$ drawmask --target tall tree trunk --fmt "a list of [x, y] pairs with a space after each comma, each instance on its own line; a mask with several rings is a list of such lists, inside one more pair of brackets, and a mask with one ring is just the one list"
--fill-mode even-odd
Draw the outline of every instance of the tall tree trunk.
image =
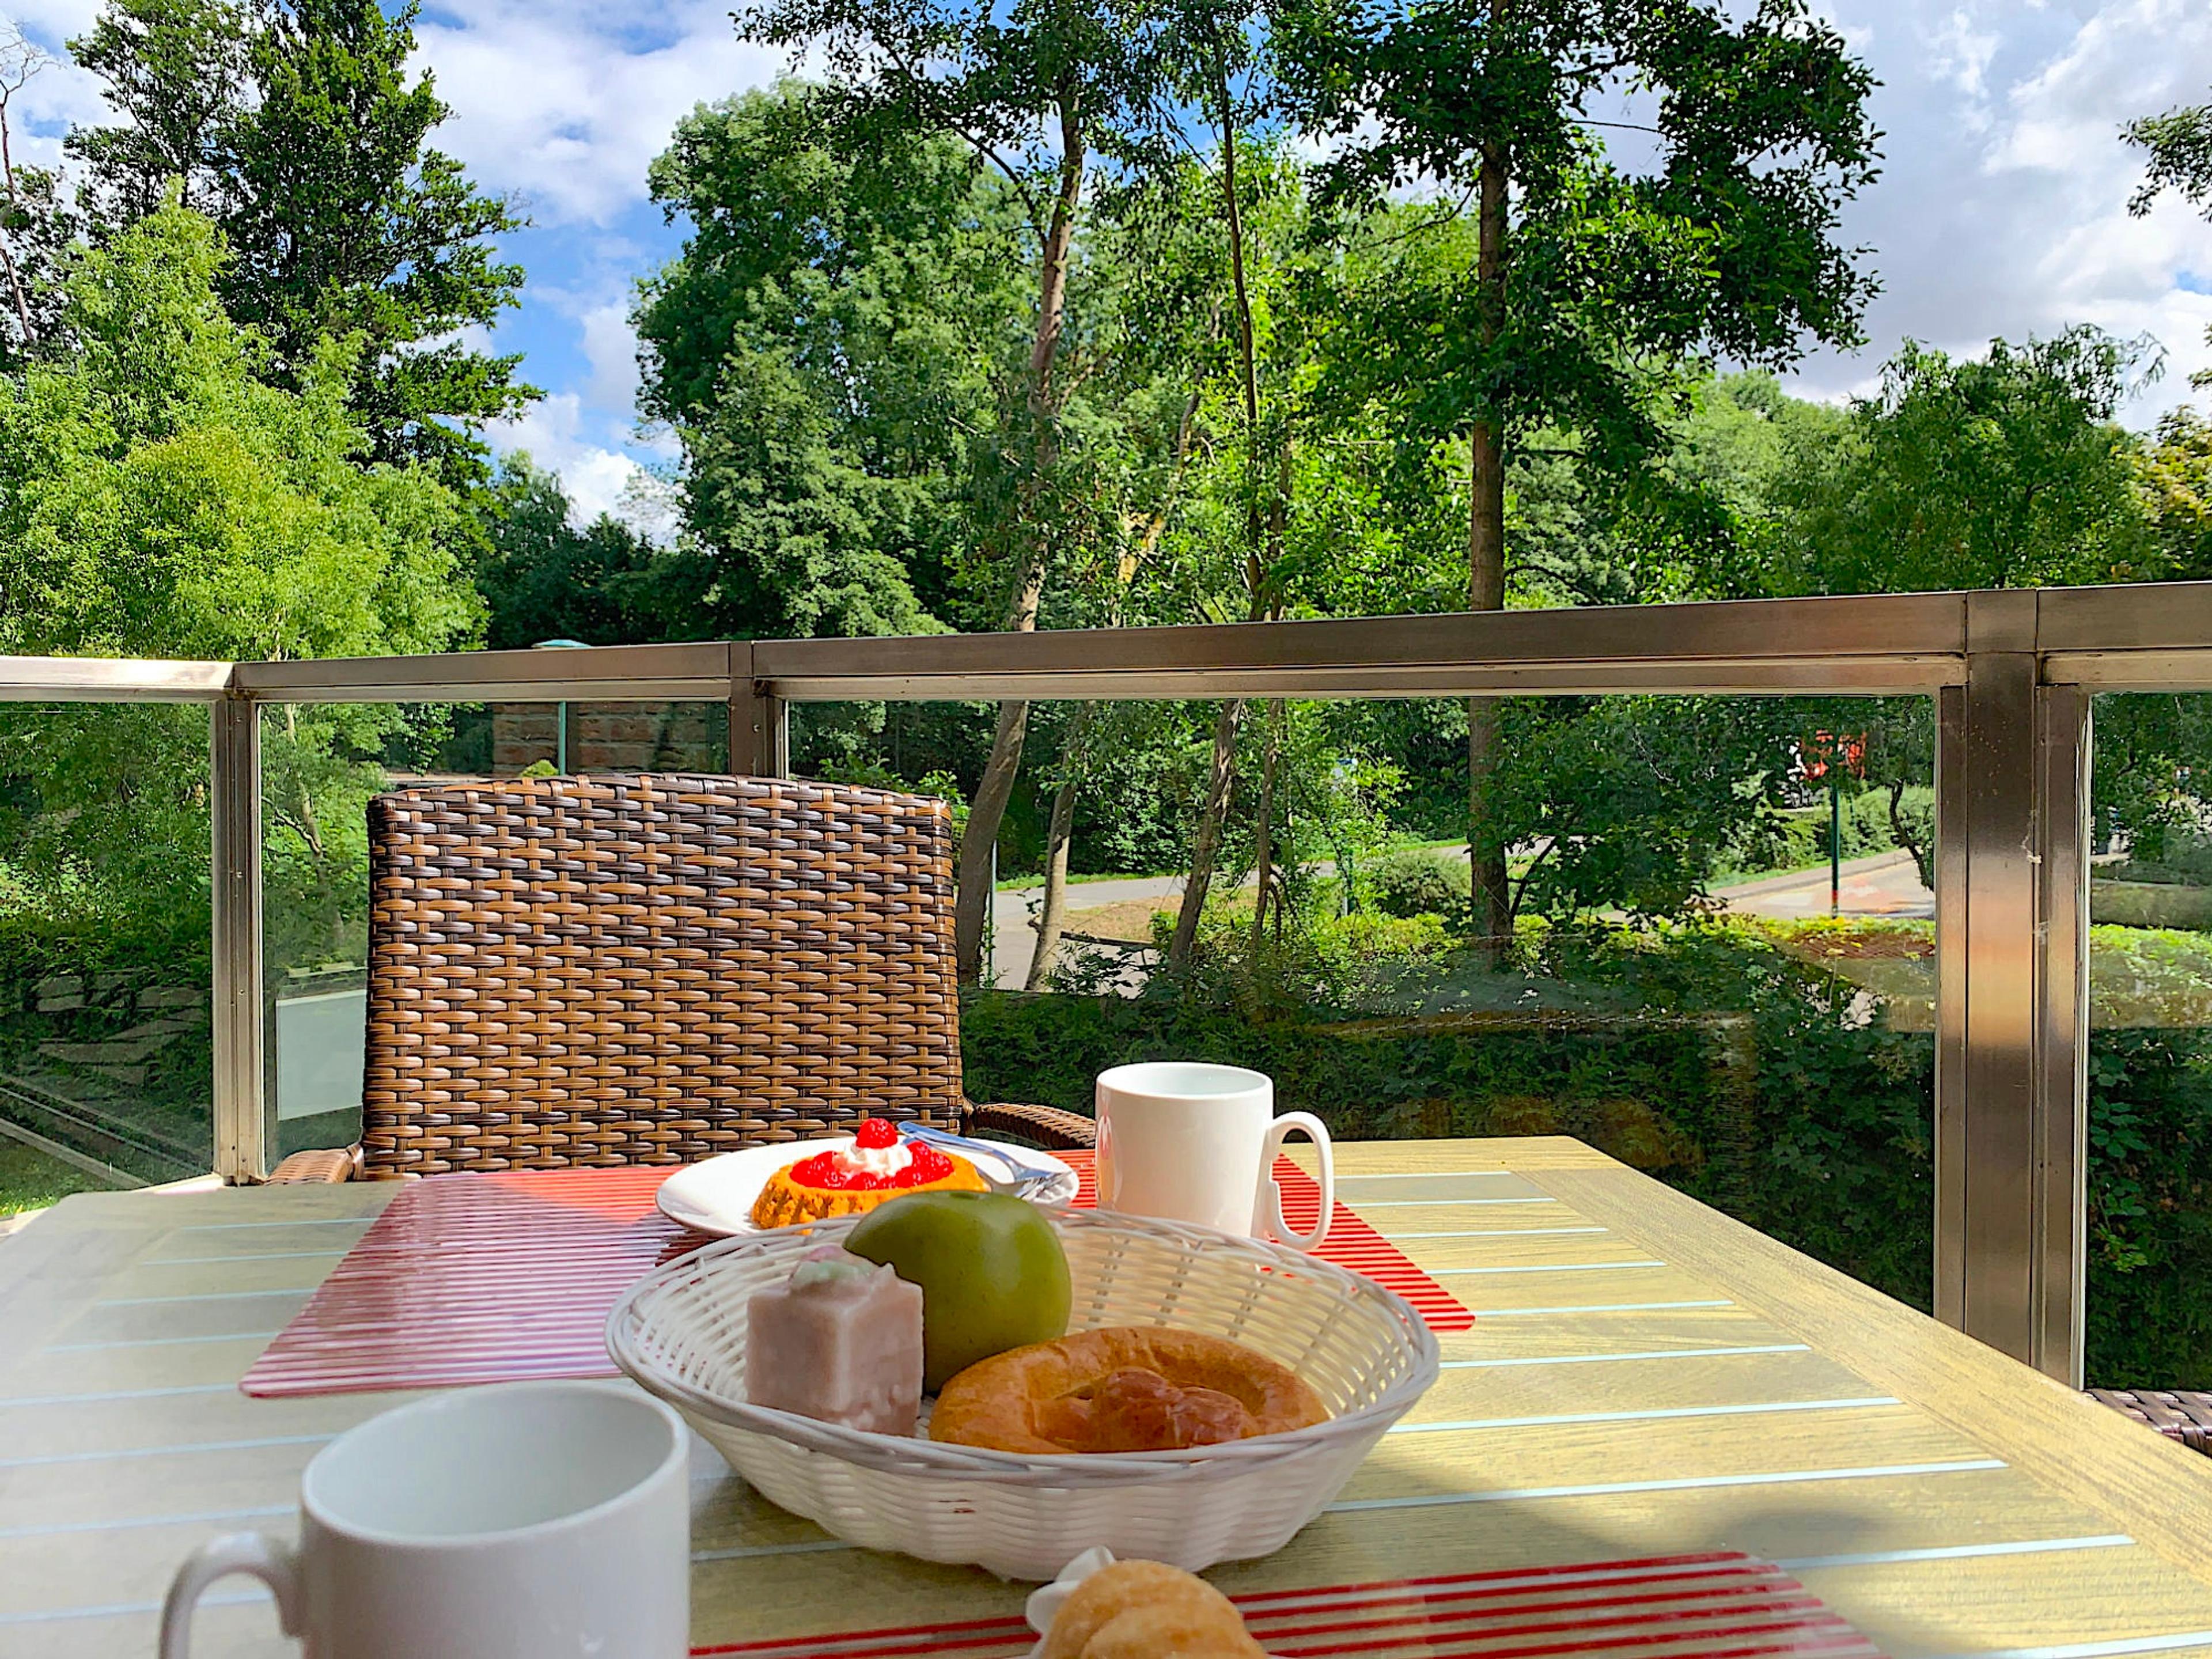
[[[1259, 414], [1254, 320], [1249, 296], [1237, 179], [1235, 126], [1223, 58], [1218, 52], [1214, 61], [1224, 222], [1228, 232], [1245, 435], [1246, 547], [1244, 576], [1248, 620], [1264, 615], [1267, 572], [1262, 562], [1263, 511], [1258, 478]], [[1206, 788], [1193, 842], [1191, 866], [1169, 953], [1170, 969], [1187, 969], [1194, 952], [1195, 937], [1217, 862], [1235, 779], [1235, 746], [1244, 709], [1241, 700], [1224, 702], [1216, 720]]]
[[[26, 292], [6, 234], [0, 232], [0, 264], [4, 265], [27, 354], [34, 348], [36, 342]], [[18, 205], [9, 140], [9, 118], [5, 97], [0, 97], [0, 186], [3, 186], [7, 206], [12, 214]]]
[[1264, 941], [1264, 932], [1273, 879], [1273, 815], [1277, 768], [1285, 707], [1283, 698], [1271, 699], [1266, 708], [1261, 783], [1255, 827], [1255, 866], [1256, 893], [1251, 933], [1252, 957], [1256, 963]]
[[[1474, 697], [1468, 705], [1469, 854], [1474, 925], [1482, 932], [1482, 949], [1494, 963], [1510, 945], [1512, 923], [1504, 834], [1494, 820], [1490, 796], [1500, 744], [1497, 707], [1493, 699]], [[1476, 611], [1502, 610], [1504, 599], [1504, 518], [1505, 435], [1494, 410], [1472, 424], [1470, 434], [1470, 497], [1468, 540], [1468, 609]], [[1477, 277], [1480, 334], [1486, 347], [1495, 341], [1503, 324], [1508, 184], [1502, 144], [1484, 148], [1479, 178], [1479, 242]]]
[[1897, 779], [1889, 785], [1887, 814], [1895, 843], [1911, 854], [1922, 884], [1932, 891], [1934, 888], [1933, 849], [1924, 844], [1916, 827], [1908, 823], [1902, 808], [1902, 798], [1908, 786], [1905, 779]]
[[1235, 745], [1245, 704], [1240, 700], [1227, 700], [1222, 704], [1215, 724], [1208, 779], [1193, 846], [1191, 870], [1186, 884], [1168, 957], [1170, 969], [1179, 971], [1188, 967], [1194, 955], [1196, 932], [1211, 884], [1235, 777]]
[[[1286, 720], [1285, 700], [1275, 697], [1267, 705], [1260, 800], [1258, 804], [1255, 860], [1256, 890], [1252, 939], [1254, 958], [1257, 960], [1273, 884], [1273, 819], [1276, 775]], [[1266, 529], [1268, 568], [1280, 568], [1285, 550], [1291, 489], [1291, 443], [1286, 432], [1278, 447], [1274, 487], [1269, 501]], [[1267, 619], [1280, 620], [1282, 605], [1271, 603]]]
[[1083, 748], [1097, 704], [1085, 702], [1071, 723], [1062, 757], [1062, 776], [1054, 794], [1049, 823], [1044, 885], [1036, 926], [1036, 951], [1024, 985], [1024, 991], [1036, 992], [1045, 988], [1062, 933], [1073, 812], [1083, 768]]
[[[1073, 93], [1064, 93], [1060, 105], [1062, 149], [1058, 189], [1042, 246], [1038, 314], [1029, 366], [1028, 411], [1033, 429], [1034, 472], [1025, 489], [1018, 541], [1020, 552], [1006, 618], [1006, 632], [1034, 631], [1048, 561], [1050, 532], [1042, 520], [1046, 483], [1056, 462], [1060, 392], [1053, 375], [1064, 323], [1069, 252], [1085, 167], [1082, 120]], [[975, 984], [988, 977], [981, 958], [986, 927], [994, 897], [992, 877], [996, 842], [1020, 767], [1028, 710], [1023, 701], [1000, 702], [991, 750], [963, 836], [955, 911], [955, 955], [959, 981]]]

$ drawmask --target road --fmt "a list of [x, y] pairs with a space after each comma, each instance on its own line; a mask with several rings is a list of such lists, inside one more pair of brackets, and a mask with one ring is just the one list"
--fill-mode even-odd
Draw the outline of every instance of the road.
[[[1933, 918], [1935, 895], [1921, 884], [1909, 854], [1892, 852], [1844, 861], [1839, 915], [1860, 917]], [[1829, 914], [1829, 870], [1822, 866], [1730, 885], [1713, 892], [1733, 913], [1781, 920], [1805, 920]], [[998, 892], [994, 896], [994, 981], [1001, 989], [1021, 989], [1034, 955], [1035, 939], [1030, 906], [1042, 899], [1042, 887]], [[1126, 878], [1070, 884], [1067, 931], [1080, 933], [1082, 912], [1133, 899], [1165, 900], [1181, 895], [1182, 876]]]
[[[1042, 887], [996, 892], [994, 905], [994, 981], [1000, 988], [1018, 990], [1023, 987], [1036, 951], [1031, 905], [1042, 902]], [[1134, 899], [1179, 898], [1185, 881], [1181, 874], [1164, 877], [1135, 877], [1070, 884], [1066, 892], [1070, 908], [1066, 929], [1080, 933], [1079, 912]]]
[[[1843, 862], [1839, 914], [1845, 916], [1933, 919], [1936, 896], [1921, 883], [1911, 854], [1898, 850]], [[1784, 920], [1802, 920], [1830, 914], [1830, 872], [1825, 866], [1814, 870], [1792, 872], [1715, 890], [1733, 913]]]

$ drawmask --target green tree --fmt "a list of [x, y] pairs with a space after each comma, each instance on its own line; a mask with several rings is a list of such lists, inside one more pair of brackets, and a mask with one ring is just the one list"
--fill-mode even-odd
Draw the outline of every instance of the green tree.
[[718, 636], [712, 618], [689, 614], [682, 603], [668, 603], [659, 550], [638, 531], [604, 513], [580, 529], [573, 522], [573, 508], [558, 477], [535, 466], [526, 453], [506, 456], [484, 501], [485, 544], [475, 570], [475, 586], [488, 607], [485, 644], [491, 649], [526, 648], [558, 637], [601, 646]]
[[68, 147], [86, 166], [95, 216], [111, 230], [151, 210], [171, 178], [179, 180], [183, 205], [207, 212], [222, 232], [231, 253], [218, 282], [232, 319], [258, 331], [271, 348], [262, 371], [287, 388], [303, 388], [322, 338], [357, 332], [366, 346], [351, 365], [349, 398], [373, 461], [429, 461], [450, 483], [475, 485], [488, 474], [482, 424], [515, 414], [538, 393], [514, 379], [520, 356], [487, 354], [453, 337], [462, 330], [489, 326], [522, 285], [521, 268], [497, 261], [489, 240], [524, 224], [503, 199], [482, 194], [428, 137], [450, 112], [427, 73], [410, 77], [416, 4], [386, 12], [375, 0], [111, 0], [92, 28], [70, 46], [127, 121], [72, 132]]
[[957, 142], [899, 133], [865, 144], [846, 142], [829, 119], [820, 90], [788, 83], [694, 112], [648, 173], [656, 201], [691, 228], [680, 254], [642, 284], [635, 319], [643, 350], [642, 412], [672, 428], [684, 447], [683, 514], [691, 546], [684, 564], [698, 609], [719, 630], [745, 637], [926, 633], [944, 627], [963, 604], [960, 567], [975, 533], [978, 474], [997, 421], [998, 376], [1024, 322], [1020, 208]]
[[[2212, 221], [2212, 102], [2193, 106], [2179, 106], [2159, 116], [2141, 118], [2122, 130], [2125, 142], [2148, 153], [2149, 162], [2144, 179], [2128, 204], [2130, 213], [2138, 218], [2148, 214], [2157, 198], [2166, 190], [2177, 191], [2186, 203]], [[2192, 376], [2193, 386], [2212, 386], [2212, 370]]]
[[2160, 568], [2173, 579], [2200, 580], [2212, 574], [2212, 422], [2186, 406], [2162, 416], [2153, 441], [2141, 453], [2137, 468]]
[[[98, 248], [80, 253], [67, 281], [64, 322], [76, 350], [0, 380], [0, 650], [26, 653], [262, 659], [437, 650], [471, 641], [479, 611], [454, 554], [465, 515], [455, 497], [426, 467], [363, 461], [366, 438], [345, 405], [358, 337], [322, 343], [295, 392], [265, 383], [265, 343], [226, 316], [216, 292], [224, 253], [213, 226], [172, 200]], [[27, 783], [38, 807], [12, 855], [19, 873], [50, 885], [92, 883], [125, 908], [151, 910], [206, 891], [205, 716], [199, 709], [134, 706], [11, 716], [0, 732], [0, 770]], [[271, 847], [277, 865], [296, 854], [299, 882], [328, 888], [336, 836], [354, 836], [371, 774], [362, 766], [330, 767], [328, 756], [374, 754], [392, 716], [375, 708], [304, 711], [271, 729], [269, 794], [276, 818], [296, 832]]]
[[[1872, 283], [1837, 238], [1840, 207], [1874, 176], [1874, 133], [1864, 106], [1873, 81], [1836, 32], [1792, 0], [1765, 0], [1745, 14], [1695, 0], [1430, 0], [1408, 7], [1304, 0], [1279, 15], [1278, 35], [1304, 120], [1341, 148], [1331, 168], [1335, 193], [1350, 199], [1426, 185], [1441, 191], [1429, 236], [1406, 227], [1369, 254], [1372, 301], [1340, 357], [1369, 397], [1393, 405], [1409, 445], [1462, 447], [1468, 485], [1466, 605], [1484, 611], [1505, 605], [1508, 477], [1534, 433], [1565, 434], [1584, 465], [1620, 487], [1641, 487], [1669, 446], [1661, 416], [1680, 383], [1669, 370], [1706, 351], [1763, 365], [1789, 362], [1809, 338], [1850, 344]], [[1486, 802], [1501, 734], [1494, 703], [1475, 700], [1468, 716], [1469, 822], [1479, 927], [1501, 933], [1510, 906], [1504, 855], [1510, 834]], [[1599, 143], [1596, 105], [1626, 81], [1651, 106], [1642, 168], [1620, 166]]]
[[2114, 422], [2150, 349], [2084, 326], [2017, 347], [1996, 339], [1983, 358], [1960, 360], [1910, 341], [1883, 368], [1880, 391], [1853, 404], [1849, 429], [1824, 465], [1808, 466], [1795, 487], [1796, 586], [1802, 592], [1873, 592], [2154, 580], [2172, 573], [2159, 546], [2145, 534], [2135, 439]]
[[130, 0], [104, 9], [88, 33], [69, 42], [72, 58], [100, 82], [107, 102], [125, 118], [116, 125], [75, 130], [66, 147], [89, 171], [88, 195], [103, 222], [127, 225], [161, 206], [168, 179], [176, 179], [181, 206], [216, 216], [234, 204], [236, 191], [228, 164], [233, 133], [251, 100], [251, 47], [257, 25], [252, 8], [235, 0]]
[[[1025, 352], [992, 428], [1003, 473], [995, 493], [999, 524], [970, 548], [976, 578], [1000, 603], [996, 625], [1009, 632], [1035, 629], [1049, 574], [1070, 529], [1092, 517], [1088, 458], [1069, 440], [1074, 400], [1098, 338], [1082, 307], [1078, 234], [1087, 183], [1097, 164], [1121, 161], [1164, 125], [1171, 99], [1160, 54], [1169, 21], [1162, 10], [1123, 0], [1051, 0], [1005, 12], [936, 0], [761, 0], [736, 14], [745, 38], [819, 54], [828, 67], [837, 122], [859, 143], [891, 134], [932, 135], [955, 141], [1004, 178], [1026, 222], [1034, 295]], [[1029, 711], [1025, 702], [1001, 702], [990, 752], [963, 838], [956, 916], [956, 956], [964, 981], [978, 976], [998, 832], [1018, 775]]]

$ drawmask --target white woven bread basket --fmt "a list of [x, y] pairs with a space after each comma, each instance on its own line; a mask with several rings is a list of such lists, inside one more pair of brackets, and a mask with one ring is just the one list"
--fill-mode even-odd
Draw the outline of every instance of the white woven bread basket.
[[1185, 1451], [1036, 1457], [852, 1430], [749, 1403], [745, 1389], [747, 1304], [753, 1291], [787, 1278], [806, 1251], [842, 1238], [854, 1219], [724, 1241], [660, 1268], [630, 1290], [610, 1316], [606, 1342], [616, 1364], [646, 1389], [675, 1406], [736, 1470], [770, 1500], [858, 1546], [984, 1567], [1013, 1579], [1046, 1579], [1093, 1546], [1191, 1569], [1274, 1552], [1334, 1499], [1379, 1437], [1437, 1379], [1437, 1339], [1409, 1304], [1371, 1280], [1284, 1247], [1160, 1221], [1092, 1211], [1051, 1210], [1072, 1269], [1074, 1329], [1158, 1323], [1243, 1342], [1295, 1370], [1321, 1395], [1333, 1416], [1313, 1428]]

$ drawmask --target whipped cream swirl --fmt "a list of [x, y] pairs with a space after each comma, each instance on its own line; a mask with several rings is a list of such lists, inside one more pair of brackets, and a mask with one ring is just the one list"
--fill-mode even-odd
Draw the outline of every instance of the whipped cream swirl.
[[856, 1146], [840, 1150], [832, 1155], [835, 1165], [848, 1175], [865, 1172], [879, 1177], [889, 1178], [904, 1172], [914, 1161], [914, 1154], [907, 1144], [902, 1142], [888, 1147], [872, 1148]]

